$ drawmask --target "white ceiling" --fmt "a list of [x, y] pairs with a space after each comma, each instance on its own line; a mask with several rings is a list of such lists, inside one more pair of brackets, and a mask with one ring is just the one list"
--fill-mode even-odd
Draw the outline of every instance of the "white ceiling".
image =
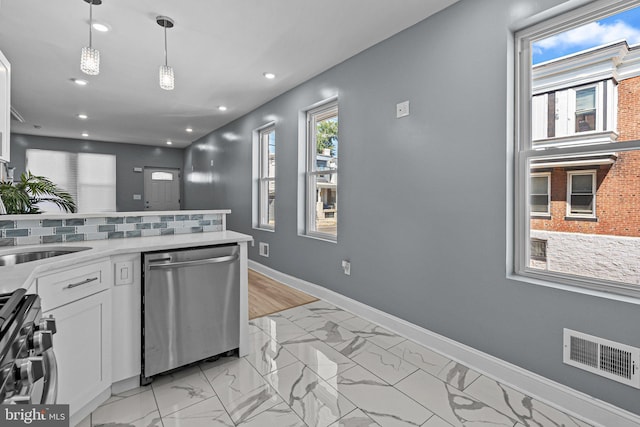
[[[24, 124], [13, 120], [11, 132], [82, 139], [81, 133], [87, 131], [91, 140], [163, 145], [170, 139], [175, 147], [183, 147], [327, 69], [456, 2], [452, 0], [104, 0], [102, 5], [92, 7], [94, 20], [108, 24], [112, 31], [105, 33], [93, 32], [93, 46], [102, 54], [99, 76], [86, 76], [79, 69], [81, 47], [88, 45], [89, 4], [82, 0], [0, 0], [0, 49], [10, 61], [12, 68], [12, 106], [24, 117]], [[176, 87], [172, 92], [159, 89], [157, 68], [164, 62], [163, 29], [154, 22], [157, 15], [172, 17], [176, 27], [167, 30], [169, 64], [175, 69]], [[70, 81], [73, 77], [89, 80], [87, 87], [78, 87]], [[267, 71], [275, 73], [277, 78], [269, 81], [262, 76]], [[76, 116], [81, 112], [90, 118], [81, 122]], [[217, 111], [219, 105], [228, 106], [227, 112]], [[194, 128], [193, 133], [184, 132], [187, 127]]]

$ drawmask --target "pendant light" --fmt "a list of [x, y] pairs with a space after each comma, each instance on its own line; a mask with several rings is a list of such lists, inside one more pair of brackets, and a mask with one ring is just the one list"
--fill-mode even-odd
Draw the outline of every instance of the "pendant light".
[[100, 52], [92, 47], [92, 26], [93, 22], [92, 15], [92, 6], [102, 4], [102, 0], [83, 0], [90, 5], [89, 30], [89, 47], [82, 47], [80, 68], [83, 73], [90, 75], [99, 75], [100, 59]]
[[161, 65], [159, 69], [159, 83], [161, 88], [165, 90], [174, 90], [174, 72], [172, 67], [168, 66], [167, 55], [167, 39], [166, 32], [167, 28], [171, 28], [174, 26], [174, 22], [171, 18], [164, 16], [158, 16], [156, 19], [157, 24], [164, 28], [164, 57], [165, 61], [164, 65]]

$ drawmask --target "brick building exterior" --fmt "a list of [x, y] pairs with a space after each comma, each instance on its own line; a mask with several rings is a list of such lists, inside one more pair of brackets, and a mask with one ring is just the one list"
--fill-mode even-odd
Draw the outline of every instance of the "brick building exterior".
[[[635, 65], [639, 52], [623, 41], [578, 55], [560, 59], [553, 63], [542, 64], [540, 82], [541, 90], [534, 94], [534, 130], [534, 146], [551, 147], [555, 144], [569, 144], [577, 146], [583, 144], [611, 142], [611, 152], [598, 156], [552, 159], [543, 164], [532, 164], [532, 192], [531, 230], [616, 236], [640, 237], [640, 152], [614, 150], [616, 143], [640, 139], [640, 71]], [[545, 207], [544, 183], [548, 183], [547, 206]], [[558, 124], [567, 128], [559, 137]], [[565, 118], [576, 123], [564, 125]], [[570, 112], [562, 117], [564, 107]], [[594, 76], [589, 80], [590, 71]], [[572, 61], [577, 65], [572, 69]], [[536, 85], [534, 72], [534, 91]]]

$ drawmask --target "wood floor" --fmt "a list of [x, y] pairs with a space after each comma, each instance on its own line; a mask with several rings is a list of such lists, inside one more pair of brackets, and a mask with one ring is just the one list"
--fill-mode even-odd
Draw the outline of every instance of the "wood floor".
[[300, 291], [289, 287], [268, 277], [249, 269], [248, 274], [249, 308], [249, 318], [253, 319], [308, 303], [319, 300], [318, 299]]

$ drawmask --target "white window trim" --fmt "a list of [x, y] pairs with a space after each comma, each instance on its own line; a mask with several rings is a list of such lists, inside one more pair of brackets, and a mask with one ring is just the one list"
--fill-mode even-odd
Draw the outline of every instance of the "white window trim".
[[275, 132], [276, 122], [269, 122], [253, 130], [252, 145], [252, 228], [258, 230], [271, 232], [275, 232], [275, 226], [263, 223], [262, 213], [264, 209], [261, 209], [262, 167], [261, 163], [262, 157], [261, 151], [262, 147], [262, 136], [267, 130], [271, 129]]
[[[595, 20], [618, 13], [639, 5], [638, 0], [622, 0], [613, 2], [605, 0], [599, 0], [557, 16], [546, 14], [540, 15], [537, 19], [548, 19], [521, 30], [515, 34], [515, 56], [516, 70], [514, 82], [515, 103], [514, 130], [515, 139], [514, 148], [513, 181], [507, 185], [513, 192], [510, 220], [506, 226], [513, 229], [513, 240], [507, 246], [508, 278], [547, 287], [636, 304], [640, 304], [640, 290], [637, 285], [547, 271], [533, 269], [528, 266], [530, 255], [529, 237], [531, 220], [528, 214], [528, 185], [531, 160], [570, 155], [590, 154], [611, 152], [611, 143], [594, 144], [587, 147], [579, 146], [558, 147], [553, 149], [553, 155], [546, 150], [534, 150], [531, 135], [531, 43]], [[616, 152], [640, 150], [640, 140], [616, 142]]]
[[[551, 218], [551, 172], [534, 172], [530, 174], [530, 178], [537, 177], [547, 177], [547, 212], [535, 212], [531, 211], [530, 214], [532, 217], [543, 218]], [[532, 192], [529, 197], [529, 201], [533, 194]]]
[[[597, 180], [597, 170], [572, 170], [567, 172], [567, 185], [566, 208], [566, 217], [575, 218], [596, 218], [596, 200], [597, 186], [596, 188]], [[572, 205], [571, 201], [572, 189], [573, 184], [572, 177], [576, 175], [591, 175], [592, 181], [592, 186], [593, 206], [592, 213], [586, 214], [572, 213]]]
[[[334, 109], [339, 116], [338, 96], [333, 96], [310, 106], [300, 112], [299, 119], [300, 126], [299, 135], [299, 157], [298, 161], [299, 169], [298, 212], [298, 235], [332, 243], [337, 243], [338, 235], [320, 232], [311, 229], [311, 224], [313, 224], [315, 219], [315, 190], [311, 192], [312, 177], [323, 174], [327, 174], [327, 171], [315, 171], [316, 154], [315, 145], [315, 132], [311, 132], [312, 124], [310, 119], [312, 115], [317, 114], [321, 117], [323, 112], [330, 114]], [[331, 170], [332, 174], [338, 174], [338, 168]], [[337, 218], [340, 212], [336, 212]], [[313, 192], [313, 198], [310, 196]]]
[[[258, 206], [259, 228], [271, 230], [275, 230], [275, 214], [274, 217], [274, 224], [269, 224], [269, 218], [268, 220], [269, 211], [268, 206], [269, 200], [268, 196], [269, 190], [269, 184], [273, 182], [275, 188], [276, 177], [268, 177], [268, 164], [265, 170], [265, 164], [269, 162], [269, 151], [267, 135], [274, 133], [275, 136], [275, 124], [264, 128], [259, 131], [259, 147], [260, 153], [259, 158], [260, 164], [259, 181], [258, 185], [259, 187]], [[266, 153], [267, 158], [264, 157]]]

